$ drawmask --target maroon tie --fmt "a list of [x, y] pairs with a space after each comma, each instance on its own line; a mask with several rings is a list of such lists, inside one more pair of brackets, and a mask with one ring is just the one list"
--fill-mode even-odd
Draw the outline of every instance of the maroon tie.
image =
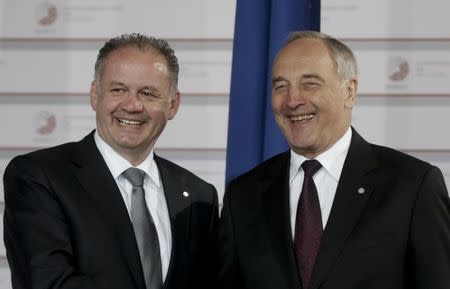
[[307, 160], [303, 162], [302, 167], [304, 171], [304, 180], [301, 193], [298, 204], [296, 217], [294, 245], [296, 256], [299, 275], [304, 289], [308, 288], [309, 283], [317, 254], [319, 250], [323, 229], [320, 206], [317, 193], [317, 190], [313, 180], [313, 175], [321, 168], [321, 164], [316, 160]]

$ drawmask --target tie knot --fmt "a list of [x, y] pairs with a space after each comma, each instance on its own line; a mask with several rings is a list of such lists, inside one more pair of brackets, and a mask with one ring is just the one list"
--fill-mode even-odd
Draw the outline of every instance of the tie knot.
[[321, 166], [320, 162], [314, 159], [312, 160], [307, 160], [302, 163], [301, 167], [303, 168], [305, 174], [305, 178], [307, 176], [312, 177], [321, 167]]
[[133, 187], [142, 187], [143, 185], [145, 174], [145, 172], [139, 169], [131, 167], [132, 168], [130, 168], [123, 172], [124, 177], [131, 183]]

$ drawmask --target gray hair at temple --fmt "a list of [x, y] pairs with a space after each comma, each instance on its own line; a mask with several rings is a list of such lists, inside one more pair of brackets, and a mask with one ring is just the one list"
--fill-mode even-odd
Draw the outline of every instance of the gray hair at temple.
[[130, 34], [124, 34], [107, 41], [99, 51], [95, 65], [95, 79], [99, 81], [105, 60], [110, 53], [119, 49], [129, 47], [136, 48], [142, 51], [153, 50], [164, 57], [170, 74], [171, 88], [171, 94], [177, 91], [178, 82], [179, 66], [177, 57], [175, 55], [174, 51], [170, 46], [166, 40], [146, 36], [136, 33], [132, 33]]
[[356, 60], [354, 55], [350, 48], [343, 43], [336, 39], [326, 34], [315, 31], [297, 31], [291, 33], [285, 43], [284, 43], [282, 48], [286, 47], [289, 44], [299, 39], [318, 39], [322, 40], [328, 49], [331, 57], [334, 61], [336, 65], [337, 71], [343, 85], [345, 83], [353, 77], [357, 77], [358, 73], [358, 69]]

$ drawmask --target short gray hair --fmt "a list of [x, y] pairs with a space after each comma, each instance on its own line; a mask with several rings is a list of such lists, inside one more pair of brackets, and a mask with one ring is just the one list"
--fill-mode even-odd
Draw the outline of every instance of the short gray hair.
[[136, 48], [142, 51], [153, 50], [162, 55], [165, 59], [170, 75], [171, 87], [173, 91], [177, 91], [178, 82], [179, 66], [177, 57], [175, 55], [174, 51], [170, 46], [166, 40], [156, 38], [143, 35], [136, 33], [132, 33], [130, 34], [124, 34], [108, 40], [99, 51], [95, 65], [95, 78], [96, 80], [100, 78], [105, 60], [110, 53], [120, 49], [129, 47]]
[[346, 82], [352, 77], [357, 77], [358, 73], [358, 69], [356, 59], [353, 53], [350, 48], [343, 43], [336, 39], [326, 34], [320, 32], [314, 31], [296, 31], [291, 33], [286, 41], [283, 45], [281, 50], [289, 44], [299, 39], [319, 39], [323, 41], [327, 48], [329, 52], [331, 57], [336, 64], [337, 72], [340, 78], [342, 83]]

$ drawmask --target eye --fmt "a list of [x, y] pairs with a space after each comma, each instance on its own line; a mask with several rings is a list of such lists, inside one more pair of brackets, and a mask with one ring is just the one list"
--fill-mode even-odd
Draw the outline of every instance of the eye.
[[115, 87], [117, 88], [113, 88], [112, 87], [111, 92], [115, 94], [119, 94], [125, 92], [125, 89], [121, 87]]
[[318, 88], [320, 85], [319, 83], [315, 82], [306, 82], [302, 84], [302, 87], [307, 90], [314, 89]]
[[272, 90], [276, 91], [281, 90], [285, 88], [287, 88], [288, 84], [287, 86], [287, 83], [277, 83], [273, 85]]
[[157, 95], [154, 91], [150, 90], [143, 90], [139, 93], [141, 93], [141, 95], [147, 98], [156, 98], [157, 96]]

